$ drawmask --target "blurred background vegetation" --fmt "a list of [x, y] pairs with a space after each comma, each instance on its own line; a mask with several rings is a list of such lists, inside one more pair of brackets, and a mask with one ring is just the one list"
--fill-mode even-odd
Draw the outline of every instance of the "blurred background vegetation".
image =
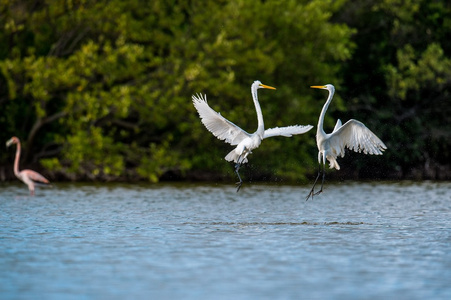
[[[188, 1], [165, 0], [145, 1], [135, 0], [83, 1], [16, 1], [0, 0], [0, 140], [5, 142], [15, 134], [23, 143], [21, 167], [36, 169], [52, 180], [148, 181], [171, 180], [218, 180], [234, 178], [233, 167], [222, 158], [233, 148], [218, 140], [204, 128], [192, 104], [191, 94], [206, 93], [211, 106], [227, 118], [249, 132], [255, 131], [257, 122], [249, 87], [255, 79], [276, 87], [277, 91], [264, 91], [259, 94], [266, 127], [284, 126], [296, 124], [315, 124], [328, 93], [312, 89], [308, 86], [333, 83], [338, 91], [326, 117], [326, 128], [332, 129], [338, 117], [344, 122], [353, 117], [362, 121], [389, 146], [384, 155], [374, 157], [349, 152], [341, 161], [342, 170], [333, 174], [342, 178], [451, 179], [451, 2], [428, 0], [365, 0], [357, 1], [335, 0], [252, 0]], [[303, 182], [317, 171], [317, 153], [314, 129], [306, 134], [289, 138], [269, 138], [251, 155], [249, 165], [242, 169], [245, 180], [258, 180]], [[0, 150], [0, 180], [11, 180], [15, 149]]]

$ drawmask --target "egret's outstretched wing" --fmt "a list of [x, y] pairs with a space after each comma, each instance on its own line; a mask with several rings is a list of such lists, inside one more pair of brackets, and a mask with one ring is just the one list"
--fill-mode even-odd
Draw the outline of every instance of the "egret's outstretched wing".
[[236, 145], [240, 143], [245, 138], [251, 135], [233, 123], [229, 121], [223, 117], [209, 106], [207, 102], [206, 95], [197, 94], [192, 96], [193, 103], [198, 112], [202, 122], [209, 131], [219, 139], [231, 144], [232, 145]]
[[387, 149], [386, 145], [372, 132], [361, 122], [353, 119], [351, 119], [342, 126], [337, 129], [330, 135], [329, 144], [337, 156], [338, 155], [344, 156], [344, 151], [346, 147], [356, 152], [362, 152], [366, 154], [370, 154], [381, 155], [383, 150]]
[[272, 128], [265, 130], [263, 139], [264, 138], [266, 138], [276, 136], [281, 136], [290, 137], [293, 135], [302, 134], [307, 132], [313, 128], [313, 126], [309, 125], [304, 125], [306, 126], [300, 125], [294, 125], [292, 126], [282, 127], [278, 127]]

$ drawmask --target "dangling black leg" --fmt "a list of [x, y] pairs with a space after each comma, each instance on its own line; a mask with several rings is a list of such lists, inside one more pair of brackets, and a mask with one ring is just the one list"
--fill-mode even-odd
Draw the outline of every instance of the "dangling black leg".
[[[322, 193], [323, 189], [323, 187], [325, 179], [325, 163], [323, 166], [323, 171], [322, 182], [320, 191], [316, 192], [314, 195], [318, 195], [318, 194]], [[312, 197], [313, 198], [313, 194]]]
[[236, 173], [239, 180], [239, 182], [236, 182], [237, 188], [236, 192], [238, 192], [240, 189], [243, 182], [240, 176], [239, 172], [240, 166], [241, 168], [242, 159], [241, 159], [243, 154], [241, 154], [238, 158], [235, 167], [235, 173]]
[[240, 190], [240, 189], [243, 182], [240, 176], [239, 171], [241, 165], [238, 161], [238, 163], [236, 163], [235, 168], [235, 172], [237, 175], [239, 180], [240, 181], [236, 183], [237, 187], [236, 193], [237, 192]]
[[[319, 164], [318, 169], [318, 174], [314, 182], [313, 186], [308, 195], [306, 198], [306, 202], [310, 197], [311, 195], [312, 199], [313, 201], [313, 196], [318, 194], [319, 193], [314, 193], [314, 189], [320, 176], [321, 172], [321, 164]], [[324, 182], [324, 168], [323, 170], [323, 184]], [[322, 190], [322, 185], [321, 187], [321, 192]]]

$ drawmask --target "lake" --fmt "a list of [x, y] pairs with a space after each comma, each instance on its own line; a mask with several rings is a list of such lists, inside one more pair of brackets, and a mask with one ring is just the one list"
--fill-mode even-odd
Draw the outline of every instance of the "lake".
[[240, 192], [236, 194], [234, 184], [161, 183], [157, 184], [56, 184], [52, 189], [38, 188], [35, 197], [28, 197], [27, 185], [16, 183], [0, 184], [0, 299], [451, 299], [451, 182], [360, 182], [346, 181], [339, 183], [326, 182], [323, 194], [305, 202], [310, 186], [300, 186], [244, 183]]

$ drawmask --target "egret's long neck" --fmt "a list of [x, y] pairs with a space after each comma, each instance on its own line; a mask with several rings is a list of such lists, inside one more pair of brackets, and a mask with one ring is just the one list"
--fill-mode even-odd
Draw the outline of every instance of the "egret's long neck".
[[257, 89], [253, 88], [252, 87], [251, 91], [255, 107], [257, 115], [258, 123], [257, 133], [261, 135], [262, 138], [265, 129], [264, 128], [264, 122], [262, 113], [260, 105], [258, 99], [257, 93]]
[[317, 129], [317, 133], [325, 133], [323, 127], [324, 120], [325, 116], [325, 114], [332, 100], [334, 94], [334, 90], [332, 89], [330, 90], [329, 91], [329, 95], [327, 100], [322, 109], [319, 119]]
[[16, 153], [14, 165], [14, 174], [17, 176], [19, 176], [19, 163], [21, 151], [21, 146], [20, 142], [18, 142], [16, 148]]

